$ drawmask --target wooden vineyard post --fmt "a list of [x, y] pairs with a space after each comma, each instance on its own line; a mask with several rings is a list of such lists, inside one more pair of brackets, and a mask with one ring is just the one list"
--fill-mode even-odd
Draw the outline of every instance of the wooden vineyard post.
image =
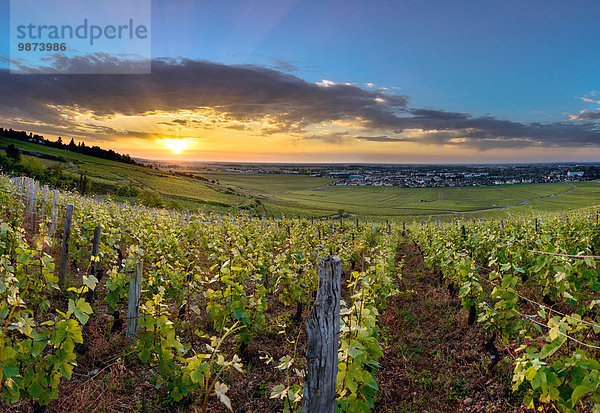
[[53, 197], [51, 209], [51, 218], [50, 235], [54, 234], [56, 230], [58, 216], [58, 212], [59, 194], [57, 190], [53, 190]]
[[502, 234], [504, 237], [505, 233], [504, 222], [502, 218], [501, 221]]
[[130, 285], [128, 299], [128, 313], [126, 331], [126, 337], [133, 337], [137, 335], [139, 315], [139, 302], [141, 293], [141, 289], [143, 266], [143, 259], [140, 257], [135, 269], [134, 273], [130, 281]]
[[35, 224], [35, 218], [37, 202], [37, 182], [32, 180], [31, 183], [29, 197], [29, 207], [28, 209], [32, 232], [34, 230]]
[[41, 222], [40, 227], [43, 225], [45, 228], [46, 216], [46, 201], [48, 190], [48, 188], [45, 184], [43, 187], [41, 201]]
[[65, 218], [63, 226], [63, 233], [61, 251], [59, 261], [59, 283], [62, 289], [65, 285], [66, 281], [66, 277], [68, 258], [68, 246], [71, 229], [71, 224], [73, 212], [73, 204], [68, 204], [66, 207], [66, 211]]
[[334, 413], [335, 409], [336, 389], [336, 379], [338, 368], [338, 355], [340, 320], [341, 268], [341, 261], [339, 257], [335, 257], [331, 255], [319, 260], [319, 286], [314, 308], [306, 322], [306, 326], [308, 334], [308, 344], [306, 357], [308, 364], [308, 372], [305, 380], [302, 407], [302, 413]]

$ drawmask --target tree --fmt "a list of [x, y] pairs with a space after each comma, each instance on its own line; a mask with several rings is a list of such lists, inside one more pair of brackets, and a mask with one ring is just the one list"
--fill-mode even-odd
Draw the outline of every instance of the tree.
[[123, 185], [118, 188], [116, 193], [118, 196], [122, 196], [127, 197], [131, 196], [130, 190], [129, 186], [125, 185]]
[[155, 191], [147, 189], [144, 190], [139, 193], [138, 198], [139, 203], [147, 207], [162, 208], [164, 204], [162, 197]]
[[91, 182], [87, 176], [87, 175], [80, 174], [80, 178], [78, 188], [80, 194], [83, 195], [90, 192], [91, 186]]
[[16, 148], [14, 144], [10, 144], [6, 149], [6, 153], [7, 157], [8, 157], [18, 162], [21, 160], [20, 151]]
[[139, 187], [134, 185], [130, 185], [129, 188], [129, 192], [131, 197], [136, 197], [138, 196], [140, 192], [140, 188]]
[[345, 212], [345, 210], [343, 209], [338, 209], [338, 217], [339, 215], [341, 225], [343, 226], [343, 216]]

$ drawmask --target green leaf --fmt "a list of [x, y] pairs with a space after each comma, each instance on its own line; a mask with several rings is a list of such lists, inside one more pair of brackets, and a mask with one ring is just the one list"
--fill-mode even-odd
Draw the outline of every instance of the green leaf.
[[15, 377], [19, 375], [19, 371], [18, 367], [14, 367], [4, 366], [3, 371], [3, 378], [10, 378]]
[[44, 390], [42, 386], [39, 383], [35, 382], [34, 383], [30, 385], [27, 389], [27, 391], [34, 399], [38, 399], [43, 392]]
[[98, 282], [98, 279], [93, 275], [88, 276], [84, 276], [82, 277], [83, 281], [83, 284], [93, 291], [95, 288]]
[[554, 354], [566, 341], [567, 340], [565, 336], [560, 336], [555, 339], [550, 343], [544, 345], [541, 350], [538, 356], [540, 359], [544, 359]]
[[571, 398], [573, 405], [583, 396], [588, 393], [589, 393], [595, 390], [585, 385], [581, 384], [574, 388]]
[[81, 324], [85, 325], [89, 318], [89, 314], [94, 313], [89, 303], [86, 302], [84, 298], [78, 298], [76, 302], [71, 299], [69, 301], [68, 310], [73, 313], [78, 320], [79, 320]]

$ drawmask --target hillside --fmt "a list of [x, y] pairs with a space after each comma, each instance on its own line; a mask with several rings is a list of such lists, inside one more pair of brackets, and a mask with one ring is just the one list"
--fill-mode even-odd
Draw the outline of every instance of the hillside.
[[[409, 221], [427, 219], [447, 221], [457, 218], [507, 218], [513, 216], [527, 216], [564, 211], [595, 205], [600, 197], [600, 184], [595, 182], [501, 185], [490, 187], [417, 188], [328, 186], [330, 178], [317, 178], [299, 174], [261, 174], [187, 170], [183, 171], [161, 170], [111, 161], [32, 143], [0, 138], [0, 145], [13, 144], [30, 155], [23, 155], [23, 160], [34, 169], [45, 169], [55, 166], [76, 183], [82, 173], [91, 179], [91, 192], [102, 195], [109, 194], [116, 195], [120, 187], [129, 186], [156, 191], [166, 200], [165, 205], [180, 209], [200, 209], [207, 212], [236, 213], [242, 210], [269, 216], [329, 217], [337, 215], [341, 209], [347, 217], [355, 215], [371, 220], [384, 220]], [[129, 198], [129, 202], [137, 202], [136, 198]], [[128, 201], [125, 196], [117, 199]]]

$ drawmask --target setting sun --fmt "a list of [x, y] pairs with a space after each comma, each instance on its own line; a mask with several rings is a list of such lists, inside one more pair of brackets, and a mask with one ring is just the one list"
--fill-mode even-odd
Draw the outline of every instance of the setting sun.
[[192, 139], [190, 138], [164, 138], [159, 141], [165, 146], [174, 153], [179, 154], [190, 147]]

